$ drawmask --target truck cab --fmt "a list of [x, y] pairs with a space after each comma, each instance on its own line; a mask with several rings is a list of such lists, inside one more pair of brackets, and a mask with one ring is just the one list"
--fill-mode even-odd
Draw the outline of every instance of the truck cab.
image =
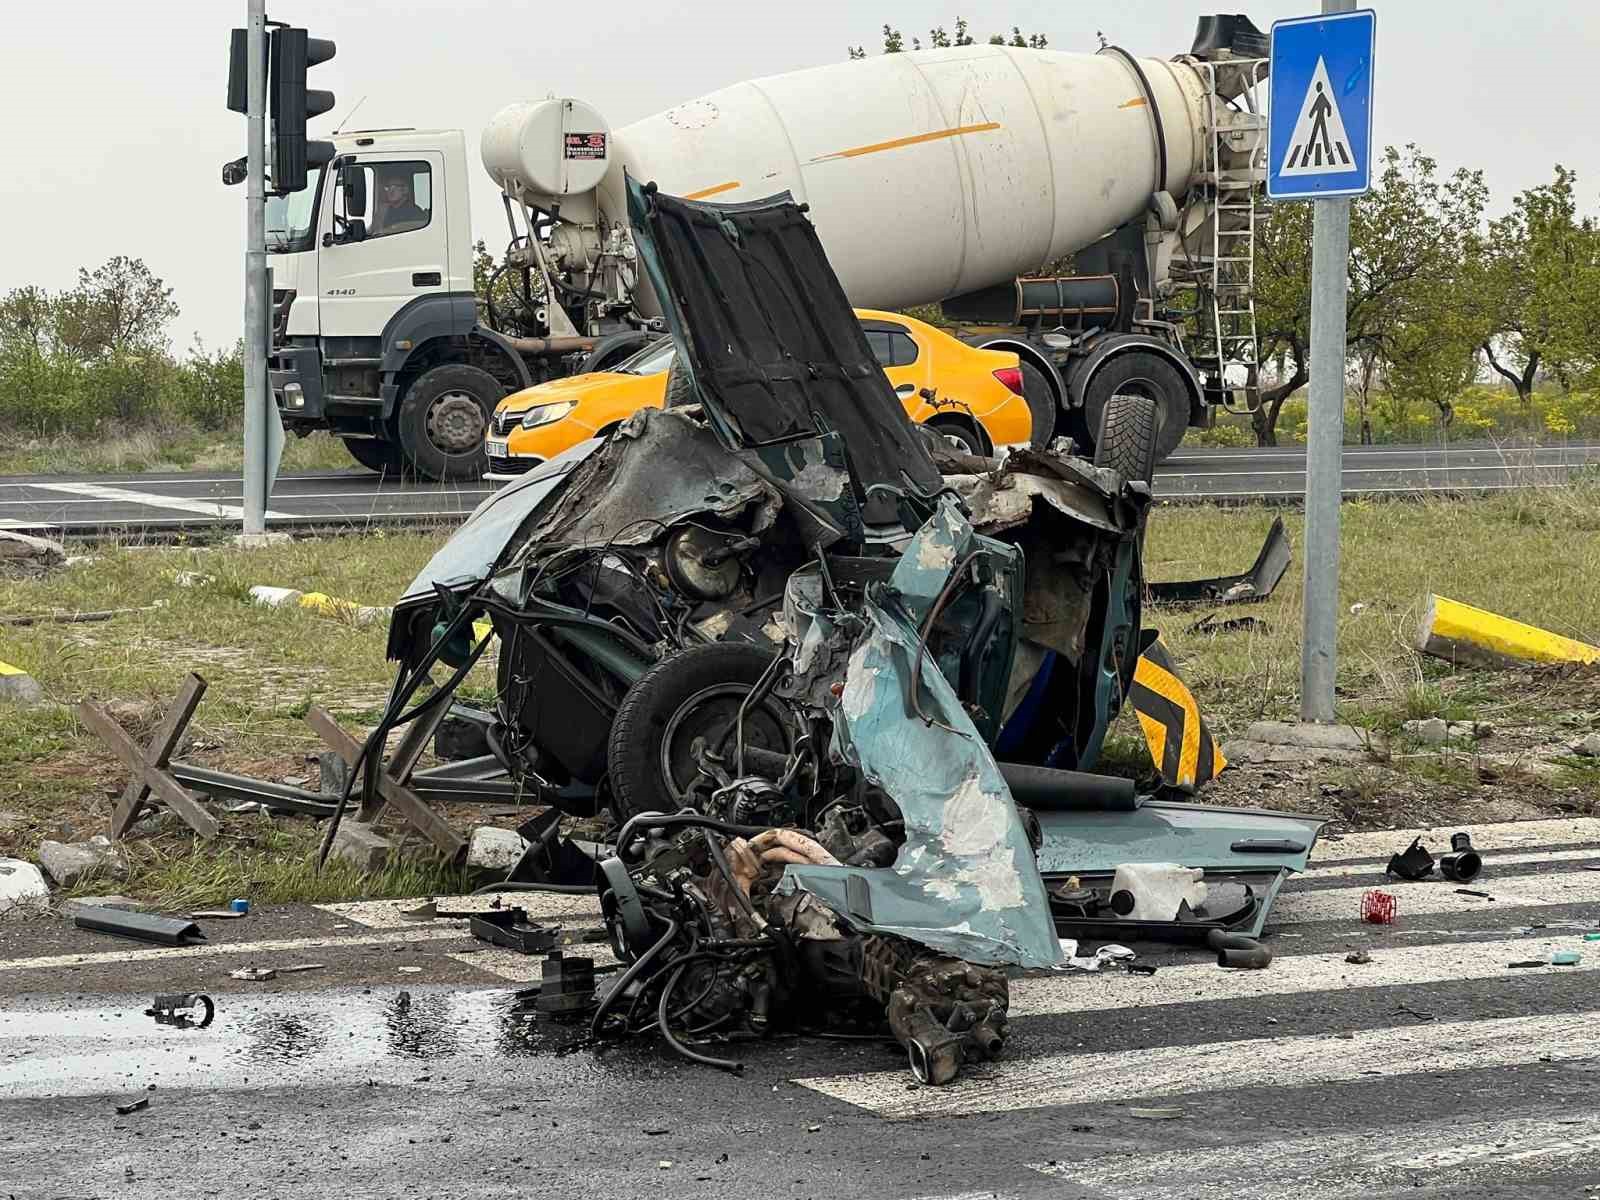
[[398, 471], [403, 465], [434, 479], [468, 478], [482, 471], [482, 441], [495, 404], [505, 392], [534, 382], [517, 350], [477, 322], [465, 144], [461, 130], [403, 130], [352, 131], [335, 137], [336, 156], [327, 167], [310, 171], [306, 190], [268, 200], [267, 247], [273, 275], [270, 385], [286, 429], [302, 435], [323, 428], [342, 438], [356, 460], [372, 469]]

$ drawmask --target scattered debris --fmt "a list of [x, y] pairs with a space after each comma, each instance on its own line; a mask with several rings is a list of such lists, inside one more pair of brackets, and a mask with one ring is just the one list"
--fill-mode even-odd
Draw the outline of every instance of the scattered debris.
[[1364, 948], [1360, 948], [1348, 954], [1347, 953], [1344, 962], [1355, 965], [1364, 965], [1369, 964], [1373, 961], [1370, 952]]
[[240, 919], [248, 915], [247, 912], [228, 909], [221, 910], [205, 910], [188, 913], [191, 919], [199, 920], [204, 919]]
[[0, 857], [0, 919], [43, 911], [49, 904], [49, 889], [42, 873], [36, 865], [22, 860]]
[[595, 973], [593, 959], [556, 952], [547, 956], [541, 968], [541, 984], [534, 1003], [537, 1011], [556, 1016], [571, 1016], [583, 1013], [594, 1007]]
[[63, 843], [51, 840], [43, 841], [37, 850], [41, 866], [56, 884], [63, 888], [71, 888], [91, 878], [102, 877], [115, 880], [125, 880], [129, 872], [129, 865], [124, 851], [103, 834], [80, 843]]
[[153, 604], [139, 607], [89, 611], [54, 612], [34, 614], [0, 615], [0, 627], [28, 627], [45, 624], [68, 624], [95, 623], [109, 620], [118, 616], [153, 611], [165, 606], [163, 600]]
[[1166, 1107], [1164, 1108], [1131, 1108], [1127, 1110], [1129, 1116], [1137, 1119], [1150, 1120], [1170, 1120], [1182, 1118], [1185, 1114], [1183, 1109]]
[[[153, 1017], [156, 1023], [181, 1028], [205, 1028], [211, 1024], [215, 1016], [215, 1003], [208, 994], [156, 994], [150, 1007], [145, 1010], [144, 1015]], [[203, 1010], [203, 1014], [197, 1021], [192, 1014], [197, 1007]]]
[[1494, 901], [1495, 897], [1490, 893], [1482, 891], [1464, 888], [1458, 888], [1454, 890], [1457, 894]]
[[[119, 1115], [130, 1115], [148, 1108], [150, 1102], [148, 1097], [142, 1097], [134, 1101], [115, 1105], [115, 1112]], [[127, 1178], [132, 1178], [131, 1167]]]
[[250, 904], [247, 898], [236, 898], [230, 901], [229, 908], [231, 912], [241, 915], [247, 915], [250, 910]]
[[517, 831], [481, 825], [470, 833], [466, 858], [467, 869], [498, 872], [503, 875], [518, 863], [527, 847], [527, 843]]
[[1442, 856], [1439, 863], [1441, 872], [1446, 879], [1456, 882], [1472, 882], [1482, 871], [1482, 858], [1472, 847], [1470, 833], [1459, 831], [1451, 836], [1451, 852]]
[[1575, 951], [1556, 951], [1551, 955], [1551, 966], [1569, 966], [1578, 965], [1581, 961], [1581, 954]]
[[0, 573], [12, 573], [35, 574], [64, 563], [66, 557], [63, 545], [50, 539], [9, 530], [0, 530]]
[[1237, 632], [1270, 632], [1270, 625], [1258, 617], [1246, 616], [1218, 620], [1216, 613], [1209, 613], [1189, 626], [1187, 632], [1192, 634], [1201, 633], [1212, 635]]
[[1379, 890], [1373, 889], [1365, 892], [1362, 896], [1360, 914], [1362, 922], [1373, 924], [1392, 924], [1397, 919], [1398, 903], [1395, 895]]
[[1436, 1017], [1430, 1012], [1414, 1009], [1402, 1002], [1396, 1005], [1395, 1013], [1409, 1015], [1423, 1022], [1433, 1021]]
[[236, 980], [251, 982], [263, 982], [275, 979], [277, 975], [277, 970], [270, 968], [259, 968], [252, 966], [248, 966], [230, 971], [229, 977]]
[[1544, 967], [1550, 965], [1548, 960], [1542, 959], [1537, 960], [1524, 960], [1509, 962], [1507, 968], [1535, 968]]
[[80, 910], [74, 917], [75, 927], [113, 934], [118, 936], [173, 946], [184, 945], [206, 940], [205, 935], [192, 920], [108, 908]]
[[1148, 583], [1147, 590], [1152, 601], [1158, 605], [1187, 606], [1257, 602], [1269, 598], [1293, 559], [1282, 517], [1276, 517], [1252, 567], [1245, 574], [1190, 581]]
[[325, 969], [327, 964], [319, 963], [306, 963], [275, 968], [281, 974], [291, 974]]
[[1415, 644], [1424, 653], [1456, 663], [1497, 668], [1525, 666], [1529, 663], [1600, 663], [1600, 648], [1438, 595], [1428, 595]]
[[468, 926], [474, 938], [526, 954], [546, 953], [557, 945], [559, 928], [555, 926], [542, 926], [530, 920], [526, 911], [518, 906], [471, 915]]
[[330, 856], [334, 859], [350, 863], [363, 873], [373, 873], [381, 870], [388, 859], [392, 849], [389, 839], [375, 831], [370, 824], [352, 820], [345, 820], [340, 825], [333, 839]]
[[1405, 851], [1392, 855], [1385, 870], [1386, 874], [1412, 881], [1419, 881], [1430, 875], [1434, 869], [1435, 859], [1422, 843], [1422, 838], [1418, 835]]

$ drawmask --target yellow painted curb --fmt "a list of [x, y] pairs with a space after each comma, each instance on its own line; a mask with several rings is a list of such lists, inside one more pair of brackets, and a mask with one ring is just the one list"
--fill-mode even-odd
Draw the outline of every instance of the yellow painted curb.
[[1600, 663], [1600, 648], [1438, 595], [1429, 595], [1415, 644], [1420, 651], [1449, 661], [1494, 667], [1525, 665], [1529, 663]]

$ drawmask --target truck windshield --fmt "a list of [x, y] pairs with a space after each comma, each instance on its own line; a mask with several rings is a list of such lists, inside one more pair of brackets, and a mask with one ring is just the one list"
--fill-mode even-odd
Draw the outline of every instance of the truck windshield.
[[314, 246], [315, 224], [321, 180], [321, 168], [308, 168], [306, 188], [286, 196], [268, 196], [266, 202], [266, 247], [269, 252], [286, 253], [310, 250]]

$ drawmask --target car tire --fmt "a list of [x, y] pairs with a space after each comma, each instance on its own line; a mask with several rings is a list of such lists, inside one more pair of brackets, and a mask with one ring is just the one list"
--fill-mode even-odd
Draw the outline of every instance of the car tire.
[[1103, 421], [1107, 403], [1114, 395], [1131, 394], [1150, 398], [1157, 407], [1159, 427], [1156, 448], [1156, 462], [1164, 461], [1180, 444], [1188, 427], [1190, 404], [1189, 388], [1181, 372], [1170, 362], [1157, 353], [1130, 351], [1114, 355], [1090, 379], [1084, 395], [1084, 419], [1087, 430], [1097, 433]]
[[1043, 372], [1028, 363], [1021, 363], [1023, 396], [1030, 413], [1031, 425], [1029, 446], [1035, 450], [1044, 450], [1055, 437], [1058, 419], [1058, 407], [1056, 397]]
[[404, 453], [399, 445], [386, 439], [370, 438], [343, 438], [343, 443], [354, 460], [364, 468], [392, 478], [399, 478], [405, 463]]
[[1150, 397], [1128, 393], [1118, 393], [1110, 398], [1103, 410], [1094, 453], [1094, 465], [1115, 470], [1126, 480], [1149, 483], [1153, 479], [1161, 424], [1156, 401]]
[[419, 475], [435, 480], [464, 480], [480, 477], [488, 465], [483, 444], [496, 404], [506, 391], [489, 372], [463, 363], [435, 366], [413, 381], [400, 402], [397, 428], [405, 455]]
[[[745, 643], [716, 643], [689, 648], [656, 664], [629, 688], [620, 705], [609, 732], [607, 768], [614, 801], [614, 815], [620, 822], [643, 811], [676, 811], [684, 803], [666, 778], [668, 754], [681, 770], [693, 731], [709, 722], [724, 728], [730, 707], [736, 712], [738, 699], [748, 694], [774, 660], [770, 651]], [[772, 750], [781, 748], [771, 744], [780, 711], [769, 697], [766, 711], [754, 710], [745, 719], [748, 743]]]
[[934, 431], [959, 453], [978, 458], [986, 458], [991, 456], [988, 440], [968, 418], [941, 416], [925, 421], [926, 427]]

